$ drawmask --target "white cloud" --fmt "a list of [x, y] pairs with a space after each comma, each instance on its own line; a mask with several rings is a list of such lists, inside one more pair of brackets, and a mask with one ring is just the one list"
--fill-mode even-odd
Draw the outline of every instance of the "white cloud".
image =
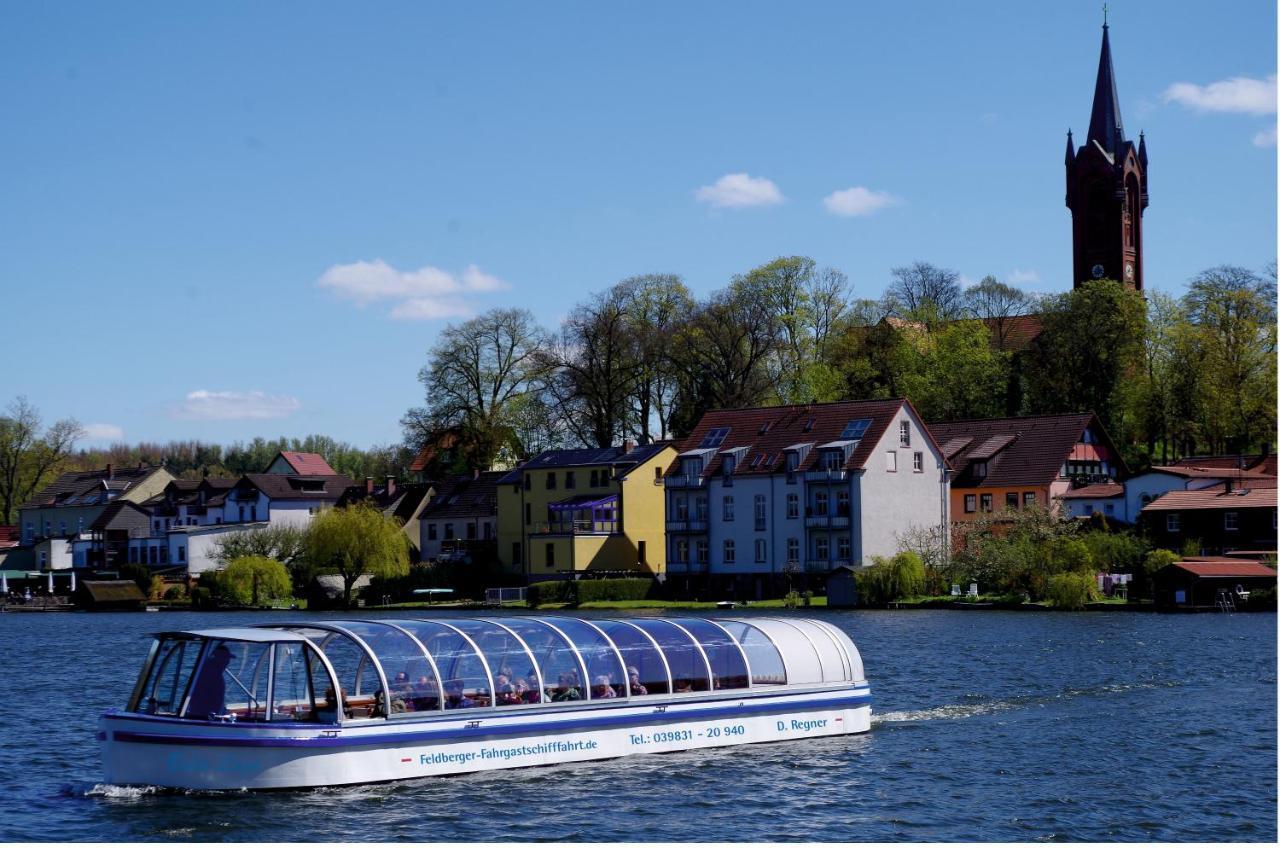
[[90, 423], [83, 426], [84, 438], [88, 440], [97, 441], [104, 441], [121, 440], [124, 436], [124, 431], [120, 426], [106, 423]]
[[391, 301], [395, 303], [390, 312], [391, 317], [406, 320], [426, 320], [464, 316], [473, 313], [470, 300], [476, 296], [508, 289], [507, 283], [470, 265], [458, 275], [429, 265], [409, 272], [398, 270], [381, 259], [332, 266], [322, 274], [317, 283], [319, 287], [331, 290], [339, 297], [353, 301], [362, 307], [374, 302]]
[[823, 204], [830, 213], [840, 216], [849, 217], [868, 215], [886, 207], [898, 204], [899, 200], [887, 192], [872, 190], [858, 185], [847, 189], [835, 191], [823, 199]]
[[1037, 271], [1033, 269], [1025, 269], [1014, 268], [1007, 276], [1007, 283], [1014, 286], [1040, 282], [1040, 277]]
[[234, 391], [212, 391], [200, 389], [188, 393], [183, 403], [174, 413], [174, 418], [206, 420], [268, 419], [287, 417], [300, 408], [301, 404], [296, 398], [286, 395], [269, 395], [261, 391], [238, 392]]
[[771, 180], [761, 177], [752, 177], [745, 173], [725, 174], [712, 185], [699, 187], [696, 192], [696, 199], [715, 208], [740, 208], [771, 205], [782, 202], [784, 198], [778, 188]]
[[1272, 147], [1277, 145], [1277, 127], [1273, 125], [1256, 133], [1253, 138], [1253, 144], [1258, 147]]
[[1263, 79], [1236, 77], [1201, 86], [1192, 83], [1180, 82], [1170, 85], [1162, 95], [1165, 102], [1176, 102], [1197, 111], [1241, 113], [1259, 115], [1276, 113], [1277, 107], [1277, 82], [1275, 74]]

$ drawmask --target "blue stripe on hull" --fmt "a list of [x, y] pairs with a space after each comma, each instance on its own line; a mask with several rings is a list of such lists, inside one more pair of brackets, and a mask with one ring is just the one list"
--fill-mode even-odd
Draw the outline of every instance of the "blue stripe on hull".
[[799, 709], [839, 709], [870, 705], [871, 695], [853, 695], [848, 697], [763, 704], [747, 704], [677, 712], [657, 712], [641, 715], [613, 715], [591, 716], [555, 721], [485, 727], [481, 726], [342, 737], [290, 738], [285, 737], [253, 738], [209, 736], [175, 736], [119, 730], [110, 732], [114, 741], [132, 743], [234, 747], [352, 748], [522, 735], [534, 733], [554, 733], [723, 717], [789, 712]]

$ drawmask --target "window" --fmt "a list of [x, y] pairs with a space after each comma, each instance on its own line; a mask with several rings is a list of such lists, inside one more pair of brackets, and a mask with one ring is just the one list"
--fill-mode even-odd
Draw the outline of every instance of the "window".
[[598, 471], [594, 469], [590, 471], [589, 485], [591, 488], [595, 488], [599, 486], [598, 477]]
[[755, 530], [765, 530], [767, 521], [767, 510], [766, 497], [760, 493], [754, 496], [754, 508]]
[[728, 496], [724, 496], [722, 505], [723, 511], [723, 520], [727, 522], [734, 520], [734, 501], [733, 496]]
[[675, 520], [680, 521], [688, 521], [688, 503], [686, 498], [679, 498], [675, 500]]
[[[159, 532], [161, 528], [161, 521], [157, 518], [154, 522], [154, 528], [155, 532]], [[240, 506], [241, 516], [241, 520], [243, 520], [243, 516], [244, 508]]]
[[185, 546], [177, 546], [177, 555], [176, 562], [185, 562]]
[[973, 462], [973, 477], [976, 479], [984, 479], [988, 474], [987, 462], [983, 461]]
[[836, 500], [836, 516], [847, 517], [850, 515], [850, 493], [846, 490], [838, 490]]
[[815, 492], [814, 501], [814, 514], [817, 516], [826, 516], [828, 511], [828, 504], [829, 496], [827, 492], [823, 490], [819, 490]]
[[911, 442], [910, 427], [910, 421], [902, 421], [900, 424], [900, 445], [904, 447], [909, 447]]
[[66, 536], [66, 524], [65, 520], [59, 521], [59, 536]]
[[799, 496], [795, 493], [789, 493], [787, 496], [787, 510], [786, 514], [788, 519], [794, 519], [799, 517]]
[[817, 560], [829, 560], [829, 539], [825, 536], [819, 536], [815, 543], [815, 552]]
[[556, 472], [548, 472], [546, 476], [546, 490], [553, 490], [557, 488], [556, 483]]
[[1005, 508], [1009, 511], [1017, 511], [1019, 503], [1018, 493], [1014, 492], [1007, 492], [1005, 498]]
[[889, 472], [897, 472], [897, 455], [896, 451], [891, 450], [886, 452], [886, 470]]
[[705, 538], [698, 539], [695, 546], [696, 562], [702, 564], [708, 563], [709, 559], [709, 542]]
[[731, 477], [735, 470], [736, 458], [732, 453], [724, 456], [722, 463], [722, 471], [725, 478]]
[[531, 490], [532, 488], [531, 475], [527, 473], [524, 477], [524, 486], [525, 490]]
[[518, 542], [514, 542], [512, 545], [512, 561], [513, 565], [523, 565], [522, 552], [522, 543]]
[[1023, 492], [1022, 498], [1023, 508], [1036, 505], [1036, 496], [1035, 492]]
[[689, 547], [688, 540], [684, 538], [679, 538], [675, 541], [674, 548], [674, 553], [673, 557], [675, 562], [680, 563], [687, 563], [688, 559]]
[[452, 523], [444, 523], [444, 537], [447, 541], [454, 538], [454, 528]]
[[767, 543], [765, 539], [755, 539], [755, 563], [765, 563], [767, 556]]
[[964, 511], [967, 513], [972, 513], [976, 512], [976, 495], [970, 494], [966, 494], [964, 497]]
[[555, 565], [555, 548], [554, 543], [545, 543], [545, 565], [549, 568], [553, 568]]
[[1233, 511], [1224, 512], [1224, 530], [1231, 532], [1238, 531], [1239, 527], [1238, 520], [1238, 513]]
[[787, 558], [788, 561], [798, 561], [799, 557], [799, 540], [796, 538], [788, 538], [786, 542]]
[[565, 475], [565, 488], [571, 490], [575, 488], [576, 484], [576, 475], [574, 471], [567, 471]]
[[466, 532], [468, 541], [476, 539], [477, 533], [476, 522], [468, 522]]
[[922, 473], [924, 469], [923, 458], [923, 452], [913, 452], [913, 471], [916, 473]]
[[735, 551], [735, 541], [732, 539], [726, 539], [723, 543], [723, 560], [725, 564], [733, 564], [735, 561], [736, 552]]
[[1173, 512], [1166, 515], [1166, 528], [1167, 532], [1174, 533], [1180, 532], [1180, 513]]
[[981, 506], [983, 512], [993, 512], [993, 494], [981, 494]]
[[1107, 503], [1103, 505], [1105, 514], [1109, 516], [1114, 514], [1114, 503]]
[[837, 539], [837, 559], [846, 561], [850, 559], [851, 553], [851, 545], [849, 536], [839, 536]]
[[528, 525], [532, 524], [531, 517], [531, 504], [525, 504], [525, 524]]
[[427, 526], [427, 539], [430, 541], [436, 541], [438, 537], [438, 525], [434, 523], [429, 523]]
[[695, 520], [705, 523], [708, 519], [708, 502], [706, 496], [698, 496], [695, 501]]

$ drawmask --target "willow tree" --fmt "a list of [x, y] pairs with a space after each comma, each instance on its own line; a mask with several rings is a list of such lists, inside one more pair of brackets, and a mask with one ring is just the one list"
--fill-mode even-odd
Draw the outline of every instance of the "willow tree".
[[336, 574], [343, 580], [343, 604], [350, 608], [353, 585], [362, 575], [386, 578], [407, 575], [409, 568], [409, 547], [407, 539], [396, 522], [378, 510], [362, 503], [347, 507], [327, 510], [316, 516], [307, 533], [306, 556], [314, 574]]

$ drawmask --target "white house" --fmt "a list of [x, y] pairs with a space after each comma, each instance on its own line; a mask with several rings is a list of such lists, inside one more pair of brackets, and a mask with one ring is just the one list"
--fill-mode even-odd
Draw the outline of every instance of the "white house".
[[864, 565], [872, 556], [890, 556], [898, 550], [898, 537], [915, 528], [936, 528], [948, 524], [949, 469], [937, 444], [908, 400], [900, 399], [709, 411], [682, 444], [676, 460], [665, 475], [668, 574], [690, 586], [757, 597], [791, 585], [799, 586], [803, 575], [825, 576], [837, 567]]

